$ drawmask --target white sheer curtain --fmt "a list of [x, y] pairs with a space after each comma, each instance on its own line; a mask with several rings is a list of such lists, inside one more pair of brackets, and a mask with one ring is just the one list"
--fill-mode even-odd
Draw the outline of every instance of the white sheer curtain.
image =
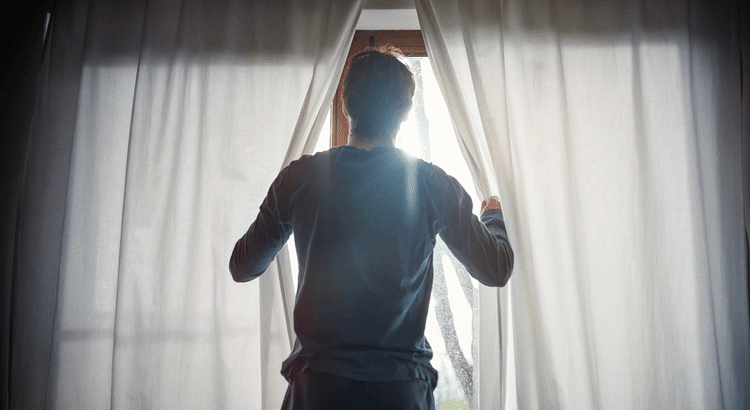
[[480, 289], [479, 394], [480, 408], [561, 409], [737, 409], [750, 407], [747, 258], [743, 203], [741, 92], [740, 4], [693, 1], [673, 2], [417, 0], [417, 11], [428, 51], [450, 109], [457, 135], [481, 196], [500, 193], [517, 264], [507, 290]]
[[276, 267], [251, 284], [234, 284], [228, 271], [228, 259], [234, 243], [253, 221], [266, 190], [282, 166], [314, 143], [349, 47], [363, 1], [132, 1], [57, 1], [51, 40], [39, 89], [38, 105], [28, 156], [16, 255], [10, 374], [11, 407], [19, 409], [58, 408], [147, 408], [160, 409], [279, 408], [287, 383], [278, 372], [290, 346]]

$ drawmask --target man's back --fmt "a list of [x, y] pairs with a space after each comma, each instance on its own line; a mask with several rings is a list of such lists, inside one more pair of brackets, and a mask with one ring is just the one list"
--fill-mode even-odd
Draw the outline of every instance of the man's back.
[[294, 350], [283, 366], [282, 373], [289, 379], [306, 369], [322, 371], [358, 380], [379, 381], [422, 379], [435, 386], [438, 375], [429, 362], [432, 352], [424, 332], [432, 284], [432, 252], [438, 233], [473, 276], [487, 285], [502, 286], [507, 281], [512, 265], [512, 256], [500, 210], [485, 212], [482, 223], [472, 213], [471, 200], [457, 181], [438, 168], [392, 147], [382, 146], [368, 151], [349, 146], [342, 146], [295, 161], [282, 171], [270, 190], [258, 220], [236, 247], [232, 258], [233, 271], [253, 267], [250, 279], [263, 271], [293, 229], [300, 269], [294, 316], [295, 330], [298, 338]]

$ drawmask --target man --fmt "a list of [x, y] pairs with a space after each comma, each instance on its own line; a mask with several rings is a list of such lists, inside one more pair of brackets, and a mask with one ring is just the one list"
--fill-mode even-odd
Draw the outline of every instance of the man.
[[282, 409], [434, 409], [433, 391], [437, 383], [437, 373], [430, 363], [432, 351], [424, 333], [433, 278], [432, 251], [438, 234], [475, 279], [488, 286], [505, 286], [513, 267], [513, 253], [507, 238], [500, 205], [495, 196], [482, 206], [482, 221], [472, 214], [472, 200], [458, 182], [438, 167], [415, 158], [393, 146], [400, 125], [411, 108], [415, 85], [412, 74], [395, 54], [371, 50], [354, 56], [344, 84], [344, 108], [350, 123], [349, 144], [298, 159], [282, 170], [271, 186], [257, 218], [234, 248], [229, 267], [235, 281], [250, 281], [264, 272], [293, 231], [300, 269], [293, 321], [297, 337], [293, 351], [283, 364], [282, 373], [290, 383]]

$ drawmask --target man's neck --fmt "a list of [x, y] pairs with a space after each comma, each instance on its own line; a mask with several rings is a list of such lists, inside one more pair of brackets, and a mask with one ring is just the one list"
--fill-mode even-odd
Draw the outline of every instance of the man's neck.
[[382, 146], [395, 147], [395, 135], [390, 137], [369, 139], [359, 137], [353, 134], [349, 135], [347, 146], [352, 146], [359, 149], [363, 149], [368, 151], [376, 147]]

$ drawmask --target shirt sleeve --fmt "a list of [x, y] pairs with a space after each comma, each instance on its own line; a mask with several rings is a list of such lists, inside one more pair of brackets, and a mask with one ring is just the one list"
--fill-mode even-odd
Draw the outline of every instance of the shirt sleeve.
[[265, 271], [291, 235], [292, 227], [288, 220], [288, 214], [287, 181], [290, 167], [286, 167], [280, 173], [269, 189], [267, 196], [261, 206], [257, 217], [244, 236], [237, 241], [230, 259], [229, 269], [235, 282], [244, 282], [252, 280], [261, 275]]
[[502, 211], [491, 209], [483, 213], [480, 220], [472, 211], [472, 200], [457, 180], [443, 172], [436, 175], [435, 180], [439, 187], [439, 192], [433, 192], [433, 202], [437, 208], [439, 228], [438, 233], [454, 255], [467, 269], [471, 276], [484, 285], [496, 287], [504, 287], [512, 274], [514, 255], [506, 231]]

